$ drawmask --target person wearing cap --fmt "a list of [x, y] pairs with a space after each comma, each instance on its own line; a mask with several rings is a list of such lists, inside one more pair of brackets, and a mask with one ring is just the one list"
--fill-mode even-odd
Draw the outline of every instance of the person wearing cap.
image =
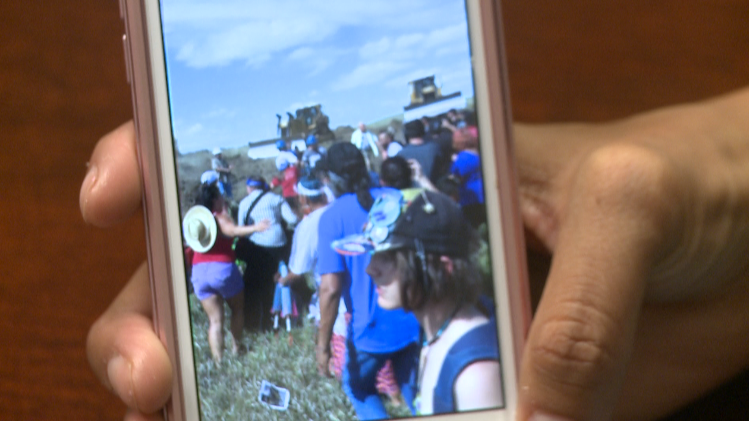
[[424, 415], [493, 408], [503, 404], [496, 321], [494, 317], [494, 307], [488, 299], [479, 300], [482, 289], [482, 278], [472, 258], [479, 244], [476, 234], [454, 201], [441, 193], [418, 189], [413, 189], [379, 198], [370, 212], [364, 233], [348, 237], [334, 243], [335, 250], [344, 254], [373, 254], [367, 270], [376, 286], [378, 305], [385, 309], [404, 309], [414, 314], [422, 329], [422, 345], [417, 383], [417, 396], [414, 403], [417, 414]]
[[208, 340], [213, 359], [217, 362], [221, 362], [223, 354], [224, 310], [223, 303], [227, 302], [231, 311], [230, 329], [233, 339], [232, 351], [238, 353], [244, 324], [244, 300], [241, 293], [244, 288], [241, 275], [235, 263], [235, 256], [232, 248], [233, 238], [264, 231], [269, 227], [269, 221], [258, 219], [258, 223], [248, 226], [239, 226], [235, 224], [228, 212], [225, 201], [215, 184], [202, 184], [194, 207], [187, 212], [183, 221], [183, 231], [186, 243], [193, 250], [192, 257], [191, 283], [195, 294], [209, 319]]
[[317, 138], [314, 134], [310, 134], [305, 141], [306, 149], [303, 154], [301, 160], [305, 176], [306, 175], [312, 174], [318, 162], [326, 153], [326, 149], [319, 145]]
[[238, 225], [243, 226], [252, 225], [252, 221], [269, 220], [269, 229], [252, 234], [248, 238], [252, 251], [248, 252], [247, 267], [244, 273], [245, 286], [249, 288], [245, 293], [246, 303], [253, 312], [248, 314], [248, 321], [254, 325], [258, 325], [262, 329], [270, 327], [271, 319], [270, 310], [272, 306], [275, 286], [274, 281], [274, 275], [278, 269], [279, 261], [287, 261], [289, 253], [288, 243], [284, 225], [291, 227], [297, 223], [297, 215], [283, 197], [271, 191], [263, 179], [257, 176], [251, 176], [246, 181], [247, 196], [240, 201], [238, 208]]
[[233, 198], [231, 181], [230, 179], [233, 166], [228, 164], [223, 157], [222, 149], [217, 147], [213, 149], [212, 153], [213, 155], [211, 162], [212, 169], [218, 173], [219, 177], [218, 181], [220, 190], [225, 197], [229, 199]]
[[204, 185], [208, 185], [216, 183], [219, 190], [222, 194], [221, 187], [217, 184], [220, 177], [219, 173], [213, 170], [207, 170], [201, 174], [200, 183]]
[[373, 188], [362, 154], [354, 144], [341, 142], [330, 147], [326, 158], [321, 163], [326, 182], [336, 195], [336, 199], [321, 216], [318, 232], [318, 271], [321, 275], [321, 284], [319, 292], [321, 317], [317, 340], [316, 355], [319, 373], [329, 376], [330, 341], [341, 298], [351, 314], [346, 343], [347, 355], [342, 376], [342, 386], [352, 404], [359, 419], [364, 420], [389, 418], [376, 389], [376, 375], [389, 358], [391, 362], [404, 399], [412, 410], [411, 404], [414, 396], [412, 381], [415, 377], [418, 360], [418, 323], [413, 316], [400, 309], [386, 310], [377, 305], [375, 287], [370, 277], [365, 271], [370, 259], [370, 255], [348, 256], [340, 255], [330, 247], [333, 241], [361, 232], [361, 227], [366, 223], [368, 213], [374, 202], [374, 198], [394, 189]]
[[[288, 266], [288, 273], [284, 276], [277, 274], [277, 282], [281, 285], [291, 285], [298, 282], [305, 282], [304, 274], [311, 274], [314, 278], [316, 289], [320, 286], [320, 275], [316, 269], [317, 265], [318, 230], [320, 218], [327, 207], [328, 202], [321, 182], [314, 177], [303, 177], [297, 185], [301, 209], [306, 216], [298, 224], [294, 232]], [[343, 320], [346, 309], [342, 301], [334, 332], [345, 335], [345, 321]], [[310, 313], [314, 318], [319, 325], [319, 308], [317, 300], [317, 292], [315, 293], [310, 304]]]
[[279, 154], [276, 158], [275, 163], [279, 174], [272, 179], [270, 185], [271, 190], [281, 185], [281, 193], [284, 199], [288, 202], [292, 209], [296, 211], [298, 207], [297, 194], [295, 189], [299, 176], [298, 158], [293, 152], [289, 151], [285, 141], [280, 140], [276, 142], [276, 146], [279, 150]]

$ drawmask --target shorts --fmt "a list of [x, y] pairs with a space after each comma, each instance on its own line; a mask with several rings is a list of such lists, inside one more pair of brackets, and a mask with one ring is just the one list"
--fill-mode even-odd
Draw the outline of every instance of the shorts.
[[215, 295], [219, 295], [225, 299], [231, 298], [242, 291], [244, 287], [243, 280], [238, 268], [234, 263], [220, 262], [204, 262], [193, 265], [191, 279], [195, 294], [199, 300], [203, 300]]

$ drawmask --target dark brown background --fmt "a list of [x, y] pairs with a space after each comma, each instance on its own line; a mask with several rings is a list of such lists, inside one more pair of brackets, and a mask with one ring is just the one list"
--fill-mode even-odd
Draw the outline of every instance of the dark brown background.
[[[88, 326], [105, 307], [146, 254], [141, 217], [106, 232], [86, 226], [78, 214], [78, 191], [90, 152], [99, 136], [131, 117], [131, 101], [125, 75], [121, 37], [123, 29], [116, 0], [41, 1], [31, 0], [0, 2], [0, 169], [2, 188], [0, 262], [0, 419], [13, 420], [73, 419], [79, 420], [120, 419], [125, 409], [101, 387], [88, 368], [83, 347]], [[738, 0], [689, 1], [679, 0], [607, 0], [544, 1], [508, 0], [504, 2], [512, 98], [515, 117], [524, 121], [605, 120], [671, 103], [695, 100], [735, 89], [749, 83], [749, 2]], [[674, 419], [745, 419], [743, 403], [749, 402], [749, 375], [744, 375], [711, 399], [694, 406]]]

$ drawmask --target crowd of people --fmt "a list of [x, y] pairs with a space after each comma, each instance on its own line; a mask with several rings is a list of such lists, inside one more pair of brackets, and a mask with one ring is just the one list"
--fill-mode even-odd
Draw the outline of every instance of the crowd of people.
[[[223, 183], [233, 168], [224, 161], [220, 149], [215, 151], [211, 169], [202, 174], [197, 204], [186, 213], [183, 223], [193, 289], [209, 319], [209, 343], [214, 360], [220, 363], [223, 353], [223, 302], [229, 303], [233, 352], [247, 352], [239, 346], [243, 329], [279, 332], [285, 323], [289, 345], [293, 344], [292, 328], [303, 307], [317, 327], [315, 357], [320, 375], [337, 377], [360, 420], [388, 418], [381, 396], [388, 396], [395, 405], [405, 404], [413, 414], [441, 413], [502, 406], [503, 399], [492, 291], [486, 288], [474, 259], [480, 240], [475, 229], [484, 222], [482, 181], [478, 147], [478, 131], [452, 110], [443, 120], [411, 121], [402, 126], [405, 143], [396, 140], [393, 128], [374, 135], [361, 123], [349, 141], [334, 142], [326, 151], [313, 135], [308, 136], [304, 153], [292, 152], [284, 140], [277, 141], [276, 175], [269, 184], [259, 175], [246, 176], [246, 195], [239, 201], [235, 223], [228, 206], [234, 195]], [[294, 292], [308, 287], [307, 278], [315, 281], [310, 299], [299, 299]], [[244, 262], [243, 275], [237, 265], [236, 260]]]

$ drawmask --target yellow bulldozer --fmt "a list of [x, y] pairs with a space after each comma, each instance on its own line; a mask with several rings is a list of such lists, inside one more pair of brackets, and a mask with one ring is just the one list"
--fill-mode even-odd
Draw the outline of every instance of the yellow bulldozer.
[[419, 119], [423, 117], [431, 118], [445, 113], [451, 109], [462, 109], [466, 107], [466, 99], [462, 96], [460, 91], [455, 92], [445, 95], [442, 94], [441, 88], [436, 85], [434, 75], [410, 81], [409, 84], [411, 89], [410, 104], [404, 106], [404, 121], [409, 121]]
[[282, 139], [304, 139], [311, 134], [324, 138], [328, 137], [332, 138], [333, 134], [329, 127], [329, 117], [322, 112], [320, 103], [312, 106], [297, 109], [294, 114], [287, 112], [288, 119], [285, 122], [280, 114], [276, 114], [277, 118], [278, 135]]

